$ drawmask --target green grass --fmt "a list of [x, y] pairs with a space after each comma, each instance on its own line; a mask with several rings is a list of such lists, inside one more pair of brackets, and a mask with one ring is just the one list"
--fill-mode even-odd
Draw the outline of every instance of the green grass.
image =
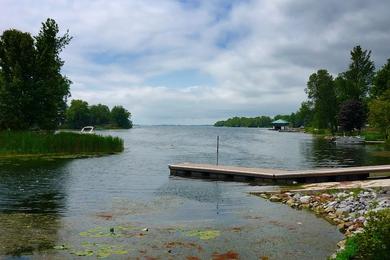
[[115, 153], [123, 151], [123, 140], [117, 137], [107, 136], [103, 136], [92, 134], [83, 134], [67, 132], [64, 132], [56, 134], [39, 132], [19, 132], [5, 131], [0, 133], [0, 156], [5, 157], [15, 155], [89, 155]]
[[372, 130], [364, 130], [363, 132], [362, 130], [361, 136], [363, 136], [364, 137], [366, 141], [381, 141], [385, 139], [383, 135], [383, 134], [378, 131]]

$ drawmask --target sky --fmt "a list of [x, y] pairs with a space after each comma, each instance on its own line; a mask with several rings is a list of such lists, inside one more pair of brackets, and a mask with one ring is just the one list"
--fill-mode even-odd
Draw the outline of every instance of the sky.
[[357, 45], [372, 51], [372, 56], [377, 68], [381, 67], [390, 56], [390, 0], [352, 0], [347, 1], [331, 0], [324, 1], [306, 0], [159, 0], [93, 0], [0, 0], [0, 32], [10, 28], [37, 34], [43, 21], [50, 17], [57, 21], [63, 34], [67, 29], [73, 39], [61, 55], [65, 62], [63, 73], [72, 80], [71, 99], [83, 99], [92, 104], [122, 105], [131, 112], [134, 124], [212, 124], [216, 121], [235, 116], [249, 116], [285, 114], [295, 112], [306, 98], [305, 89], [309, 75], [320, 69], [326, 69], [335, 76], [348, 68], [351, 48]]

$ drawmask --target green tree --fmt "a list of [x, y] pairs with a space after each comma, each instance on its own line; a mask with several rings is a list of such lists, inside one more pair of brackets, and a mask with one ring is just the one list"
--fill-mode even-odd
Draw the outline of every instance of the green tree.
[[34, 106], [36, 102], [33, 95], [34, 89], [34, 58], [35, 56], [34, 41], [30, 34], [14, 30], [8, 30], [3, 32], [0, 38], [0, 129], [14, 129], [18, 130], [30, 128], [34, 122]]
[[311, 75], [307, 83], [307, 87], [305, 90], [308, 95], [309, 101], [313, 103], [314, 109], [314, 125], [319, 128], [328, 128], [334, 131], [336, 126], [337, 102], [335, 92], [335, 84], [332, 76], [328, 72], [327, 70], [322, 69]]
[[308, 102], [302, 102], [300, 107], [296, 114], [296, 126], [294, 127], [306, 126], [306, 127], [311, 125], [312, 122], [314, 117], [313, 105], [311, 102], [307, 101]]
[[344, 91], [348, 99], [353, 99], [362, 101], [366, 98], [372, 84], [375, 68], [374, 63], [371, 59], [371, 51], [364, 50], [359, 46], [355, 46], [351, 52], [351, 62], [348, 70], [341, 75], [346, 81], [344, 87], [346, 88]]
[[369, 104], [369, 121], [372, 126], [379, 128], [385, 137], [386, 140], [389, 140], [390, 136], [390, 89], [388, 89], [388, 90], [384, 92], [382, 96], [376, 99], [372, 100]]
[[100, 126], [107, 125], [110, 123], [110, 111], [108, 107], [108, 106], [100, 104], [96, 105], [94, 105], [90, 106], [91, 124]]
[[65, 118], [66, 102], [70, 94], [69, 90], [71, 82], [67, 77], [61, 74], [61, 69], [65, 62], [60, 57], [61, 52], [70, 41], [71, 39], [67, 31], [63, 36], [58, 36], [59, 28], [54, 19], [47, 19], [46, 22], [42, 23], [42, 27], [39, 33], [35, 38], [36, 42], [36, 57], [35, 86], [36, 90], [34, 99], [37, 105], [36, 113], [38, 117], [37, 121], [40, 128], [45, 129], [55, 129]]
[[90, 125], [91, 121], [91, 116], [89, 108], [87, 102], [82, 100], [71, 100], [71, 105], [66, 112], [66, 126], [72, 129], [81, 129], [82, 127]]
[[127, 111], [124, 107], [120, 106], [114, 106], [111, 111], [111, 124], [116, 127], [127, 129], [132, 128], [132, 123], [130, 119], [131, 115], [131, 113]]
[[385, 92], [390, 89], [390, 59], [388, 59], [386, 64], [379, 70], [377, 72], [374, 77], [373, 81], [373, 85], [370, 92], [370, 97], [374, 98], [378, 98], [380, 96]]

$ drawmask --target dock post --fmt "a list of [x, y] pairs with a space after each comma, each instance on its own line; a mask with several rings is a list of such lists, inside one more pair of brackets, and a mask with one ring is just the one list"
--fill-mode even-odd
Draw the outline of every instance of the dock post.
[[217, 157], [216, 164], [218, 167], [219, 161], [219, 136], [217, 136]]

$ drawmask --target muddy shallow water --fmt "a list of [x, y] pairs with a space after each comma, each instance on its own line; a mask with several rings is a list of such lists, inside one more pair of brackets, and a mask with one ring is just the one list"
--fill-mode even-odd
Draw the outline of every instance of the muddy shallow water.
[[130, 130], [101, 132], [122, 137], [125, 141], [125, 151], [121, 154], [103, 157], [74, 160], [12, 160], [0, 161], [0, 256], [31, 258], [39, 259], [43, 256], [64, 258], [91, 257], [158, 259], [260, 259], [325, 259], [336, 249], [336, 243], [343, 237], [334, 226], [308, 212], [296, 210], [249, 195], [249, 191], [273, 188], [249, 185], [244, 183], [200, 180], [170, 177], [167, 165], [171, 163], [188, 162], [215, 163], [215, 135], [221, 136], [220, 159], [221, 164], [294, 169], [306, 169], [316, 167], [379, 164], [389, 163], [389, 157], [380, 155], [387, 152], [383, 146], [337, 146], [319, 141], [309, 135], [297, 133], [281, 133], [258, 129], [198, 127], [156, 127], [137, 127]]

